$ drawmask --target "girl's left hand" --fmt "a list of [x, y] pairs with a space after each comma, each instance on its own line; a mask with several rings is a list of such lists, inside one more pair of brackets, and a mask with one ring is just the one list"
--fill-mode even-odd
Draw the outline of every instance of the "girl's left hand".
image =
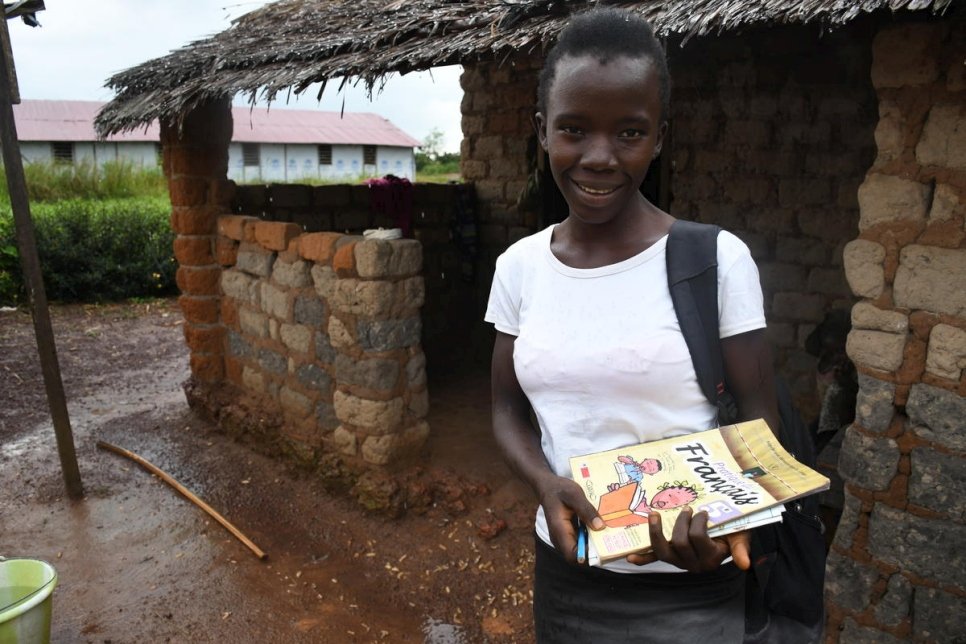
[[703, 511], [693, 515], [690, 508], [686, 508], [679, 514], [675, 523], [670, 542], [664, 537], [660, 513], [652, 512], [649, 517], [649, 531], [653, 552], [645, 555], [632, 554], [627, 557], [628, 562], [638, 565], [650, 563], [658, 560], [666, 562], [690, 572], [707, 572], [716, 569], [726, 557], [731, 556], [736, 566], [742, 570], [748, 570], [751, 564], [750, 557], [750, 531], [737, 532], [716, 538], [711, 538], [707, 531], [707, 512]]

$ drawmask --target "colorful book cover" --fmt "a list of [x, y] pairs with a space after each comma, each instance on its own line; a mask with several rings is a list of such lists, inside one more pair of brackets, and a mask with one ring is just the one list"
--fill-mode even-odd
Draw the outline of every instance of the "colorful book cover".
[[764, 421], [760, 419], [678, 437], [570, 458], [573, 475], [608, 526], [603, 531], [589, 531], [595, 561], [606, 562], [632, 553], [650, 551], [648, 516], [652, 511], [660, 511], [665, 538], [670, 538], [675, 520], [684, 507], [691, 506], [694, 512], [707, 511], [709, 532], [716, 536], [781, 519], [781, 504], [829, 488], [829, 479], [795, 460], [782, 446]]

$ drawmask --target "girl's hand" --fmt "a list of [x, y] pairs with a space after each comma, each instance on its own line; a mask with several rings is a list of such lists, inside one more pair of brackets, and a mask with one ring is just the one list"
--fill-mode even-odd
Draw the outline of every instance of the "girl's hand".
[[726, 557], [731, 556], [736, 566], [742, 570], [748, 570], [751, 564], [750, 557], [750, 531], [740, 531], [716, 538], [709, 537], [707, 530], [707, 513], [703, 511], [692, 516], [691, 508], [685, 508], [677, 517], [670, 542], [664, 537], [660, 513], [652, 512], [649, 517], [649, 531], [653, 552], [646, 555], [630, 555], [626, 558], [630, 563], [641, 565], [660, 560], [691, 572], [707, 572], [716, 569]]
[[579, 485], [570, 479], [550, 474], [542, 480], [538, 492], [539, 499], [545, 513], [552, 543], [568, 562], [576, 563], [577, 528], [574, 518], [578, 517], [590, 528], [596, 530], [603, 529], [604, 523], [593, 506], [587, 499]]

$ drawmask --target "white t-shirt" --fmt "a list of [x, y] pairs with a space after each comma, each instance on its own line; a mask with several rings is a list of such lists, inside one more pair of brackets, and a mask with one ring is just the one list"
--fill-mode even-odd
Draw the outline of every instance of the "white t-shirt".
[[[512, 245], [498, 258], [485, 319], [502, 332], [516, 336], [513, 357], [516, 375], [538, 418], [543, 452], [556, 475], [571, 477], [569, 457], [689, 433], [715, 426], [716, 411], [699, 389], [689, 351], [679, 327], [668, 289], [665, 254], [667, 235], [639, 254], [612, 265], [588, 269], [571, 268], [558, 260], [550, 250], [553, 225]], [[724, 231], [717, 236], [719, 329], [722, 338], [766, 327], [758, 271], [744, 242]], [[624, 572], [659, 572], [680, 570], [662, 561], [640, 568], [620, 560], [604, 567]], [[548, 526], [541, 506], [536, 517], [536, 534], [550, 545]]]

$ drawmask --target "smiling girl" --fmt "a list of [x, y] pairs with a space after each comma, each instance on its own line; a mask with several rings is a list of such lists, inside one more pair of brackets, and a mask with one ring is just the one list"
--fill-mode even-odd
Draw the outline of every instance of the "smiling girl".
[[[568, 457], [702, 430], [715, 426], [716, 412], [701, 393], [667, 288], [665, 245], [674, 218], [648, 201], [639, 190], [652, 161], [660, 152], [668, 128], [669, 76], [663, 50], [644, 19], [617, 9], [596, 9], [573, 18], [546, 59], [538, 90], [537, 134], [569, 211], [562, 222], [515, 243], [498, 260], [485, 319], [497, 328], [492, 363], [493, 431], [509, 463], [537, 494], [534, 618], [538, 642], [587, 642], [629, 636], [648, 642], [741, 642], [744, 634], [744, 571], [750, 566], [747, 532], [716, 539], [708, 537], [705, 513], [682, 512], [668, 541], [662, 535], [659, 511], [648, 518], [654, 552], [592, 569], [576, 565], [576, 517], [596, 530], [604, 524], [569, 473]], [[741, 419], [763, 418], [777, 428], [758, 272], [744, 243], [724, 231], [718, 238], [720, 332], [729, 386], [736, 396]]]

